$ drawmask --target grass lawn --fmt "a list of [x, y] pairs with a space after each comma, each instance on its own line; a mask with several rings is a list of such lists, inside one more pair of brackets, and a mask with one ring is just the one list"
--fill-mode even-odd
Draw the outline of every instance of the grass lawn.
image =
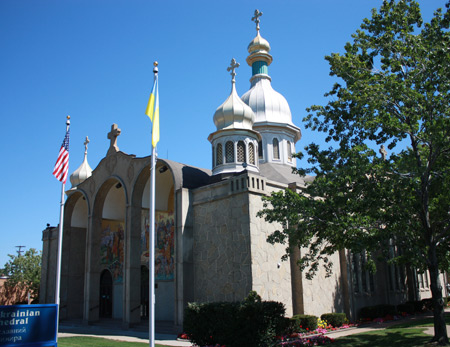
[[[433, 320], [433, 318], [424, 318], [426, 319], [422, 319], [415, 321], [411, 321], [407, 323], [404, 323], [389, 327], [389, 328], [386, 329], [393, 329], [409, 327], [417, 327], [432, 326], [434, 325]], [[450, 325], [450, 313], [445, 313], [445, 316], [444, 314], [446, 325]]]
[[423, 332], [426, 328], [397, 328], [399, 329], [391, 328], [393, 329], [388, 329], [371, 332], [357, 334], [339, 338], [335, 340], [335, 342], [330, 346], [364, 346], [377, 347], [400, 346], [404, 347], [423, 346], [431, 340], [432, 336], [424, 334]]
[[[373, 347], [406, 346], [423, 346], [430, 342], [433, 336], [424, 334], [423, 332], [427, 326], [433, 326], [433, 318], [426, 318], [418, 320], [391, 326], [383, 330], [356, 334], [336, 339], [332, 346], [369, 346]], [[450, 313], [445, 315], [446, 324], [450, 326]]]
[[[132, 342], [117, 341], [108, 339], [93, 337], [86, 337], [80, 336], [82, 337], [68, 337], [58, 338], [58, 347], [137, 347], [148, 346], [148, 343]], [[170, 347], [157, 344], [155, 344], [155, 347]]]

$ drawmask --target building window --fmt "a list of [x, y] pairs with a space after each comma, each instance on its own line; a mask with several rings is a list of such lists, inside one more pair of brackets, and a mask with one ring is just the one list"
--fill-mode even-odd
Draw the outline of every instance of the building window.
[[239, 141], [237, 145], [237, 161], [240, 162], [246, 162], [245, 144], [243, 141]]
[[217, 146], [216, 153], [216, 165], [220, 165], [223, 164], [223, 153], [222, 144], [219, 143]]
[[279, 143], [278, 139], [274, 138], [273, 141], [273, 158], [276, 159], [280, 159]]
[[359, 267], [359, 254], [352, 254], [352, 269], [353, 285], [353, 289], [355, 293], [359, 293], [360, 292], [359, 285], [359, 272], [360, 274]]
[[234, 162], [234, 146], [233, 142], [229, 141], [226, 144], [226, 163], [230, 163]]
[[367, 255], [365, 251], [356, 254], [352, 254], [352, 266], [353, 288], [355, 293], [372, 293], [375, 291], [374, 278], [374, 274], [367, 269]]
[[259, 141], [258, 144], [258, 155], [259, 159], [263, 159], [263, 145], [262, 141]]
[[291, 142], [289, 141], [287, 141], [287, 152], [288, 160], [291, 161], [292, 161], [292, 149]]
[[249, 163], [255, 165], [255, 152], [253, 143], [250, 143], [249, 146]]
[[[405, 290], [406, 288], [406, 274], [403, 266], [393, 262], [389, 262], [388, 265], [389, 287], [390, 291]], [[393, 259], [401, 255], [401, 251], [398, 247], [393, 244], [392, 240], [390, 241], [391, 245], [389, 247], [389, 259]]]
[[424, 289], [425, 287], [424, 281], [425, 273], [419, 273], [417, 274], [418, 280], [418, 285], [420, 289]]

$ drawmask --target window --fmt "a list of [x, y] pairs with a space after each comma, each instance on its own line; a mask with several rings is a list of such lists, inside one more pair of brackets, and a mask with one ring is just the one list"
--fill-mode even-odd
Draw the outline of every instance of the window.
[[263, 145], [262, 141], [259, 141], [258, 144], [258, 155], [259, 159], [263, 159]]
[[226, 144], [226, 163], [230, 163], [234, 162], [234, 146], [233, 142], [229, 141]]
[[237, 161], [240, 162], [246, 162], [245, 144], [244, 141], [239, 141], [237, 145]]
[[291, 161], [292, 161], [292, 149], [291, 142], [289, 141], [287, 141], [287, 152], [288, 160]]
[[279, 143], [278, 139], [274, 138], [273, 141], [273, 158], [276, 159], [280, 159]]
[[249, 146], [249, 163], [255, 165], [255, 152], [253, 143], [250, 143]]
[[355, 293], [371, 293], [375, 291], [374, 279], [374, 275], [366, 268], [368, 263], [367, 259], [367, 255], [365, 251], [356, 254], [352, 254], [352, 271], [353, 285], [353, 289]]
[[223, 164], [223, 153], [222, 144], [219, 143], [217, 146], [216, 151], [216, 165], [220, 165]]
[[360, 292], [359, 287], [359, 254], [352, 254], [352, 269], [353, 285], [353, 289], [355, 293], [359, 293]]

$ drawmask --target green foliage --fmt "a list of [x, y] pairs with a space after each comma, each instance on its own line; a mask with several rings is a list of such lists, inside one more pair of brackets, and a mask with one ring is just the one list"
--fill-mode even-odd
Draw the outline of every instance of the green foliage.
[[407, 301], [405, 304], [413, 305], [414, 309], [414, 312], [423, 312], [424, 310], [424, 305], [422, 301], [418, 300], [414, 301]]
[[423, 309], [429, 311], [433, 310], [433, 300], [430, 298], [426, 298], [428, 299], [423, 299], [421, 300], [423, 307]]
[[304, 315], [298, 314], [300, 315], [295, 315], [290, 319], [295, 322], [295, 327], [297, 330], [300, 329], [311, 331], [317, 329], [318, 325], [318, 317], [317, 317], [313, 315]]
[[394, 305], [386, 305], [383, 304], [379, 305], [362, 307], [359, 314], [360, 318], [367, 319], [371, 319], [382, 318], [388, 315], [396, 315], [397, 313], [396, 309]]
[[33, 248], [31, 248], [22, 255], [18, 256], [9, 254], [8, 257], [11, 259], [6, 263], [1, 271], [4, 275], [8, 276], [8, 280], [4, 284], [10, 288], [15, 287], [20, 289], [24, 289], [31, 294], [31, 297], [37, 299], [39, 295], [39, 291], [41, 274], [41, 253]]
[[413, 314], [416, 312], [415, 307], [416, 306], [412, 303], [403, 303], [405, 304], [401, 304], [397, 305], [397, 310], [400, 314], [401, 313], [403, 312], [409, 314]]
[[322, 314], [320, 318], [325, 321], [330, 325], [334, 327], [340, 327], [345, 324], [349, 322], [345, 313], [325, 313], [327, 314]]
[[285, 311], [284, 305], [278, 302], [266, 301], [262, 301], [260, 296], [255, 292], [250, 292], [249, 296], [241, 302], [226, 302], [206, 303], [202, 304], [196, 303], [190, 303], [185, 311], [184, 320], [184, 332], [190, 336], [192, 342], [200, 346], [220, 344], [228, 347], [239, 346], [269, 346], [273, 344], [277, 335], [281, 335], [288, 327], [288, 323], [284, 317]]
[[[311, 106], [305, 119], [306, 127], [326, 134], [330, 147], [324, 149], [313, 143], [305, 148], [310, 168], [296, 170], [301, 175], [314, 175], [315, 179], [300, 192], [277, 192], [264, 199], [264, 208], [258, 215], [270, 222], [280, 223], [283, 227], [269, 236], [268, 242], [286, 244], [286, 259], [294, 247], [302, 247], [302, 257], [298, 263], [308, 279], [315, 275], [320, 264], [330, 273], [329, 255], [341, 249], [348, 249], [355, 253], [365, 251], [373, 269], [375, 255], [394, 263], [403, 263], [421, 270], [429, 270], [431, 287], [435, 308], [437, 338], [445, 344], [448, 340], [442, 317], [442, 294], [439, 288], [439, 270], [448, 270], [450, 261], [450, 125], [450, 30], [450, 2], [444, 11], [438, 9], [429, 23], [423, 23], [418, 2], [411, 0], [385, 0], [378, 11], [374, 9], [370, 19], [364, 19], [360, 28], [352, 36], [352, 42], [347, 43], [343, 54], [333, 53], [325, 58], [330, 63], [330, 73], [337, 81], [326, 95], [329, 99], [328, 104]], [[376, 151], [381, 145], [394, 152], [388, 154], [385, 149]], [[398, 251], [392, 252], [394, 246]]]

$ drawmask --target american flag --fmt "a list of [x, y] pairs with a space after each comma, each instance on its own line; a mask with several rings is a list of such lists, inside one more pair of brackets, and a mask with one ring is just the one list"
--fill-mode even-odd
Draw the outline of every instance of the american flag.
[[54, 167], [53, 174], [57, 179], [65, 184], [67, 179], [69, 162], [69, 130], [67, 130], [66, 134], [61, 147], [59, 153], [56, 163]]

